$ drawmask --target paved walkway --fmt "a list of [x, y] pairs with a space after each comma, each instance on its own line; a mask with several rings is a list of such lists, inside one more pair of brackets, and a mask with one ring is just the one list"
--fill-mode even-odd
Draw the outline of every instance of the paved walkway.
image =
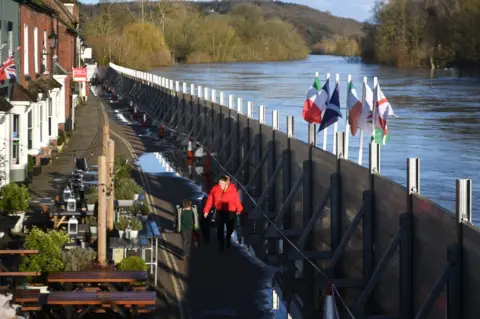
[[54, 199], [56, 195], [60, 193], [68, 182], [70, 176], [75, 167], [74, 155], [78, 158], [85, 157], [89, 165], [97, 165], [97, 157], [102, 153], [102, 133], [104, 121], [100, 105], [100, 99], [91, 94], [86, 105], [78, 106], [76, 110], [76, 128], [69, 142], [58, 155], [58, 159], [54, 159], [47, 165], [42, 167], [42, 171], [40, 175], [33, 177], [32, 182], [29, 186], [33, 199], [38, 198], [44, 198], [48, 197]]
[[[166, 237], [166, 242], [163, 244], [159, 268], [159, 285], [163, 290], [165, 300], [167, 304], [165, 309], [161, 309], [149, 318], [179, 318], [177, 298], [184, 304], [185, 312], [184, 318], [246, 318], [250, 319], [274, 317], [262, 308], [268, 303], [269, 295], [264, 293], [269, 279], [266, 269], [246, 254], [243, 248], [235, 246], [221, 254], [218, 253], [214, 234], [212, 234], [212, 244], [194, 248], [188, 265], [177, 256], [181, 251], [181, 236], [172, 231], [175, 206], [185, 198], [191, 197], [195, 189], [188, 180], [168, 174], [145, 174], [156, 210], [158, 221]], [[172, 145], [158, 139], [143, 136], [145, 129], [138, 125], [130, 125], [119, 120], [117, 114], [123, 112], [128, 119], [128, 106], [116, 104], [108, 108], [110, 129], [122, 137], [117, 137], [113, 134], [116, 144], [116, 152], [126, 155], [133, 160], [146, 152], [159, 152], [171, 150]], [[140, 174], [136, 172], [137, 181], [142, 182]], [[131, 145], [131, 149], [127, 147], [125, 142]]]

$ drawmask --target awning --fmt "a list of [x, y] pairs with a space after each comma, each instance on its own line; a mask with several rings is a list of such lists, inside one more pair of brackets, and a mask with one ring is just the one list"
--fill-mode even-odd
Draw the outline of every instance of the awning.
[[37, 95], [31, 92], [21, 85], [16, 82], [12, 84], [12, 89], [10, 99], [12, 101], [22, 101], [33, 102], [37, 102]]
[[13, 108], [12, 104], [9, 103], [5, 98], [1, 97], [0, 98], [0, 111], [3, 112], [8, 112]]
[[59, 82], [54, 79], [52, 75], [48, 74], [45, 74], [36, 79], [35, 83], [43, 89], [48, 91], [56, 88], [61, 88], [62, 86]]

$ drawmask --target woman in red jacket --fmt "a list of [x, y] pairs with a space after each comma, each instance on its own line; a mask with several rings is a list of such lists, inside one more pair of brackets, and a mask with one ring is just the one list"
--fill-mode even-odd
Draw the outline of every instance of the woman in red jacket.
[[[227, 248], [230, 248], [231, 244], [231, 236], [234, 230], [236, 215], [240, 215], [243, 210], [239, 195], [235, 185], [229, 183], [229, 178], [226, 176], [222, 176], [219, 180], [217, 185], [213, 186], [211, 190], [203, 210], [204, 216], [206, 219], [212, 207], [216, 209], [216, 217], [217, 235], [219, 246], [219, 251], [223, 251], [226, 243]], [[227, 230], [226, 238], [224, 238], [224, 224]]]

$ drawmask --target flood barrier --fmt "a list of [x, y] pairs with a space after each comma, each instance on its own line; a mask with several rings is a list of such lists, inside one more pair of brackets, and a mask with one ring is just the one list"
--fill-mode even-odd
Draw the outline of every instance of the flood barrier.
[[[327, 284], [327, 279], [331, 279], [342, 300], [338, 310], [348, 318], [477, 318], [480, 307], [480, 274], [476, 270], [480, 262], [480, 232], [471, 222], [471, 181], [457, 180], [457, 213], [449, 212], [420, 195], [419, 159], [407, 159], [407, 189], [380, 174], [380, 148], [374, 143], [370, 144], [369, 169], [343, 158], [340, 151], [335, 155], [294, 138], [293, 119], [287, 117], [287, 133], [279, 130], [278, 111], [273, 126], [264, 124], [265, 115], [260, 110], [258, 119], [253, 118], [250, 105], [245, 116], [241, 108], [235, 110], [215, 102], [215, 98], [205, 99], [195, 95], [194, 84], [187, 93], [188, 86], [171, 80], [111, 64], [104, 82], [126, 98], [132, 100], [137, 111], [147, 115], [147, 125], [158, 128], [163, 127], [176, 134], [180, 133], [192, 139], [196, 148], [202, 146], [205, 152], [214, 154], [211, 169], [217, 176], [227, 171], [245, 191], [244, 202], [248, 217], [246, 242], [254, 248], [256, 256], [267, 263], [285, 269], [275, 276], [289, 309], [297, 308], [302, 318], [317, 318], [322, 310], [322, 294]], [[343, 150], [344, 133], [337, 133], [337, 149]], [[315, 140], [315, 131], [310, 129], [310, 141]]]

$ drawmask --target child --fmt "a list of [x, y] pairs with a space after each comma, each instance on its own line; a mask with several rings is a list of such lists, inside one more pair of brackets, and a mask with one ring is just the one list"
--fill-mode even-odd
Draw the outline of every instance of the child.
[[177, 221], [177, 229], [179, 233], [181, 233], [183, 241], [183, 255], [185, 258], [189, 258], [190, 254], [193, 232], [193, 231], [197, 229], [198, 225], [198, 217], [195, 213], [190, 200], [186, 199], [183, 202], [183, 207], [179, 211]]

